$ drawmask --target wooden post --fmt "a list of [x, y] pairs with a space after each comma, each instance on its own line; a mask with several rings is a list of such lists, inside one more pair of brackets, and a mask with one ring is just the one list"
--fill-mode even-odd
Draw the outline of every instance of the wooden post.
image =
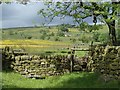
[[73, 48], [71, 52], [71, 56], [70, 67], [70, 72], [73, 72], [74, 62], [74, 58], [75, 50]]

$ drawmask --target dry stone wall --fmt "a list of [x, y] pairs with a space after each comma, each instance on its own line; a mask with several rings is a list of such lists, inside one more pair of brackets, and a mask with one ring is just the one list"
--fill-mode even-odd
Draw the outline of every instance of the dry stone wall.
[[[14, 56], [16, 55], [12, 54], [12, 51], [7, 50], [3, 50], [2, 54], [2, 61], [3, 69], [6, 68], [11, 68], [22, 75], [26, 76], [24, 77], [43, 78], [48, 76], [57, 75], [61, 75], [65, 73], [69, 73], [71, 69], [71, 60], [70, 55], [51, 55], [47, 56], [33, 55], [22, 55]], [[74, 57], [74, 63], [73, 70], [78, 71], [92, 71], [100, 73], [105, 77], [109, 79], [119, 79], [120, 81], [120, 46], [105, 46], [97, 45], [91, 47], [89, 53], [89, 61], [86, 57], [80, 58], [82, 57]], [[86, 66], [87, 64], [87, 68]], [[88, 62], [90, 63], [87, 63]]]
[[67, 56], [60, 55], [52, 56], [54, 55], [48, 56], [36, 56], [38, 55], [32, 56], [27, 55], [23, 55], [21, 56], [17, 56], [15, 57], [15, 61], [12, 62], [11, 66], [15, 71], [20, 73], [21, 74], [26, 76], [27, 77], [34, 77], [39, 78], [55, 75], [61, 75], [65, 73], [69, 73], [70, 63], [69, 65], [70, 61], [67, 58]]
[[88, 65], [89, 65], [89, 67], [92, 71], [101, 73], [104, 77], [107, 77], [104, 79], [120, 79], [120, 46], [105, 46], [97, 45], [92, 47], [91, 46], [91, 50], [89, 54], [90, 56], [90, 61]]
[[[26, 55], [26, 52], [25, 54], [20, 52], [20, 56], [19, 53], [15, 54], [14, 53], [13, 51], [5, 48], [4, 50], [3, 48], [2, 55], [3, 69], [11, 69], [15, 71], [16, 72], [21, 73], [19, 74], [26, 76], [24, 77], [37, 78], [44, 78], [48, 76], [59, 75], [61, 75], [65, 73], [70, 73], [71, 71], [71, 57], [72, 57], [70, 53], [67, 55], [46, 55], [48, 56], [44, 55]], [[85, 72], [86, 67], [85, 67], [86, 65], [84, 60], [85, 58], [78, 57], [74, 57], [73, 59], [74, 63], [73, 68], [74, 71], [80, 71], [84, 70]]]

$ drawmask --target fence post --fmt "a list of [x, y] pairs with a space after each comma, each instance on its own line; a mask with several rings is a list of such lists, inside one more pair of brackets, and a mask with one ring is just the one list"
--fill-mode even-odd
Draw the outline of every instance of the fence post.
[[76, 50], [72, 49], [71, 54], [70, 67], [70, 72], [73, 72], [74, 62], [74, 57], [75, 51]]

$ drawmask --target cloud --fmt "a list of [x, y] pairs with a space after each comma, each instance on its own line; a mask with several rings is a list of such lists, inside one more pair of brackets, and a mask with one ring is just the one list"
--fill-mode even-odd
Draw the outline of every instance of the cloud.
[[[2, 22], [2, 26], [3, 28], [18, 27], [33, 26], [35, 23], [35, 25], [39, 25], [45, 22], [45, 18], [43, 18], [39, 15], [37, 15], [37, 12], [41, 9], [46, 7], [44, 6], [43, 2], [38, 2], [40, 3], [36, 2], [38, 3], [32, 2], [34, 3], [30, 3], [26, 5], [14, 3], [10, 4], [4, 4], [0, 5], [1, 8], [2, 6], [2, 10], [1, 9], [0, 11], [2, 11], [2, 16], [1, 14], [2, 18], [1, 20], [0, 18], [0, 22]], [[62, 20], [58, 17], [57, 17], [55, 18], [54, 18], [52, 22], [48, 25], [55, 25], [64, 23], [65, 25], [65, 23], [68, 24], [74, 24], [73, 21], [74, 20], [70, 17], [66, 17], [63, 19]], [[88, 22], [88, 23], [92, 23], [92, 18], [88, 18], [84, 20]], [[1, 29], [1, 25], [0, 27]]]
[[[13, 4], [2, 4], [2, 17], [3, 27], [11, 27], [18, 26], [18, 25], [23, 26], [31, 24], [29, 25], [31, 25], [33, 20], [39, 20], [39, 16], [37, 15], [37, 11], [41, 9], [42, 8], [44, 8], [44, 5], [41, 3], [33, 3], [26, 5], [11, 3]], [[24, 23], [25, 25], [22, 24]], [[17, 25], [15, 24], [17, 23]]]

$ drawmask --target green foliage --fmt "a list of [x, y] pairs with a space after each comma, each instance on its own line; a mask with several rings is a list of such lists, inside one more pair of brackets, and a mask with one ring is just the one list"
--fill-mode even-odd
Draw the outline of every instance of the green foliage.
[[95, 32], [93, 34], [93, 39], [95, 42], [99, 42], [99, 39], [98, 41], [100, 34], [101, 33]]
[[59, 31], [55, 34], [58, 36], [63, 36], [61, 37], [65, 36], [64, 33], [65, 32]]
[[60, 41], [60, 38], [58, 36], [53, 39], [56, 41]]
[[94, 30], [98, 30], [103, 28], [102, 25], [90, 25], [86, 28], [90, 31], [88, 32], [92, 32]]
[[49, 29], [48, 31], [45, 27], [46, 30], [42, 29], [41, 28], [40, 33], [45, 35], [50, 32], [49, 31]]
[[13, 31], [9, 31], [9, 35], [14, 35], [14, 32]]
[[58, 28], [59, 31], [68, 32], [69, 32], [68, 27], [70, 27], [66, 24], [61, 24]]
[[109, 37], [106, 33], [102, 33], [101, 35], [100, 33], [98, 40], [104, 44], [108, 43], [109, 41], [108, 42], [109, 38], [107, 37]]
[[50, 36], [47, 36], [47, 40], [50, 40]]
[[84, 22], [82, 22], [79, 26], [80, 30], [81, 30], [85, 31], [88, 27], [88, 23]]
[[80, 37], [77, 39], [80, 41], [82, 41], [82, 43], [89, 43], [92, 39], [92, 37], [88, 34], [82, 33], [84, 34], [80, 34]]
[[55, 35], [54, 32], [52, 32], [48, 35], [50, 36], [54, 36]]
[[[45, 40], [45, 39], [48, 35], [46, 34], [49, 33], [45, 30], [41, 30], [40, 32], [42, 35], [41, 34], [40, 39]], [[50, 37], [46, 38], [49, 39], [50, 39]]]
[[[97, 24], [98, 20], [104, 22], [102, 23], [106, 23], [109, 27], [109, 25], [115, 26], [112, 24], [116, 24], [114, 22], [118, 17], [117, 12], [120, 11], [120, 7], [119, 3], [113, 2], [113, 1], [111, 2], [99, 2], [101, 3], [95, 2], [87, 2], [89, 3], [83, 2], [79, 2], [81, 3], [75, 2], [62, 2], [54, 3], [48, 2], [46, 5], [50, 8], [46, 10], [45, 9], [41, 9], [39, 12], [39, 14], [41, 14], [45, 17], [49, 18], [53, 18], [52, 19], [57, 16], [61, 16], [61, 18], [67, 16], [71, 17], [75, 20], [73, 21], [78, 24], [80, 29], [84, 31], [89, 28], [90, 33], [92, 30], [96, 30], [100, 29]], [[89, 17], [93, 17], [92, 18], [94, 24], [93, 26], [89, 26], [85, 21], [84, 19]], [[110, 40], [112, 45], [115, 45], [116, 40], [116, 35], [113, 34], [117, 31], [114, 30], [114, 32], [108, 32], [112, 34], [112, 40]], [[109, 31], [114, 28], [110, 27], [109, 29], [110, 29]], [[61, 31], [65, 31], [68, 29], [64, 29]], [[109, 39], [111, 39], [110, 37]], [[115, 39], [113, 39], [114, 37]]]
[[84, 43], [88, 43], [90, 39], [88, 37], [84, 36], [82, 36], [81, 41]]
[[74, 43], [76, 42], [76, 39], [74, 38], [70, 38], [71, 42]]
[[41, 35], [40, 38], [40, 39], [45, 40], [46, 36], [45, 35]]
[[31, 39], [32, 39], [32, 36], [29, 36], [26, 38]]

